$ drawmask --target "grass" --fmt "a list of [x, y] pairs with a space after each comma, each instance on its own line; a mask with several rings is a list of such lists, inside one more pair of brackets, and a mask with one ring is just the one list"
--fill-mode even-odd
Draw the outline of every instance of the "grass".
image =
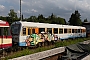
[[27, 48], [21, 51], [15, 52], [15, 53], [10, 55], [6, 57], [5, 56], [5, 60], [14, 58], [27, 55], [39, 52], [47, 50], [49, 50], [55, 46], [52, 45], [48, 47], [47, 46], [43, 47], [39, 47], [35, 49], [31, 49], [31, 50]]
[[90, 38], [79, 38], [72, 40], [72, 39], [61, 41], [63, 42], [56, 42], [55, 44], [55, 48], [59, 47], [66, 46], [73, 44], [75, 44], [79, 42], [82, 42], [86, 40], [89, 40]]
[[5, 60], [6, 60], [18, 57], [27, 55], [39, 52], [51, 49], [60, 47], [65, 46], [72, 45], [70, 44], [75, 44], [79, 42], [82, 42], [86, 40], [89, 40], [90, 38], [79, 38], [72, 40], [72, 39], [61, 41], [63, 42], [55, 42], [55, 44], [53, 45], [51, 45], [47, 47], [46, 46], [44, 47], [39, 47], [35, 49], [31, 49], [31, 50], [27, 48], [21, 51], [16, 52], [12, 54], [5, 57]]

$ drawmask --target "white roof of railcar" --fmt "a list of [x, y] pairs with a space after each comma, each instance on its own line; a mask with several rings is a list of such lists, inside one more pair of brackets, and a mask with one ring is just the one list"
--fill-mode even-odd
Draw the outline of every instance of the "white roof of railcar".
[[[23, 27], [24, 26], [34, 27], [45, 28], [67, 28], [80, 29], [84, 29], [86, 28], [81, 26], [77, 26], [65, 25], [53, 24], [45, 23], [33, 22], [27, 22], [23, 21], [25, 22], [21, 21], [19, 21], [15, 23], [19, 24], [20, 23], [21, 23]], [[16, 24], [14, 23], [16, 22], [12, 23], [12, 24]]]
[[6, 21], [0, 20], [0, 27], [9, 27], [9, 23]]

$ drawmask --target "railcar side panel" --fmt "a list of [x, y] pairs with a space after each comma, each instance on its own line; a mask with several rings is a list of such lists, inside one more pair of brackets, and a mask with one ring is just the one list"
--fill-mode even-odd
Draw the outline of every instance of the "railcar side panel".
[[72, 38], [86, 37], [86, 30], [85, 32], [86, 28], [85, 27], [77, 26], [62, 25], [53, 24], [39, 23], [30, 22], [26, 22], [18, 21], [20, 22], [16, 22], [12, 23], [11, 27], [15, 29], [15, 31], [13, 29], [11, 30], [15, 32], [11, 33], [13, 34], [13, 42], [19, 46], [34, 46], [38, 44], [38, 43], [42, 43], [48, 41], [49, 42], [54, 41], [67, 39], [71, 38], [74, 39]]

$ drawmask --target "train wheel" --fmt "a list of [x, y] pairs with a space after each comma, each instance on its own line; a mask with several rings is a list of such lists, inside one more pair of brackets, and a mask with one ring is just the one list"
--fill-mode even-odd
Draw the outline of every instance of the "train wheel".
[[54, 45], [54, 41], [51, 41], [51, 44]]
[[45, 45], [43, 41], [42, 44], [43, 47]]
[[41, 47], [42, 46], [40, 42], [38, 43], [38, 47]]
[[45, 42], [45, 46], [48, 46], [49, 45], [49, 41], [46, 40]]
[[51, 44], [49, 43], [51, 42], [47, 41], [48, 46]]
[[49, 41], [49, 45], [52, 45], [51, 41]]

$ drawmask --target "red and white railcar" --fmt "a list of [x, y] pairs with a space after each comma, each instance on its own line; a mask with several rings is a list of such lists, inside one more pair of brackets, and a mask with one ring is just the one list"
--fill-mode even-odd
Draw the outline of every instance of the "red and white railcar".
[[8, 48], [12, 46], [12, 37], [10, 33], [10, 27], [8, 22], [6, 21], [0, 20], [0, 49], [4, 48]]

